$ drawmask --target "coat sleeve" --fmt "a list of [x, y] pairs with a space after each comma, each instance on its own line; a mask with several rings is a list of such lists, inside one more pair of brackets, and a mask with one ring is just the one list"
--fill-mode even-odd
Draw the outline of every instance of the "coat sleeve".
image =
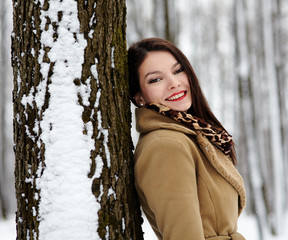
[[[164, 240], [195, 239], [200, 240], [204, 239], [203, 227], [200, 213], [197, 189], [195, 159], [199, 157], [199, 154], [194, 143], [186, 136], [186, 142], [178, 138], [164, 137], [157, 137], [139, 147], [141, 149], [137, 154], [135, 169], [136, 183], [144, 195], [148, 205], [155, 216], [157, 226]], [[188, 145], [187, 141], [191, 142]]]

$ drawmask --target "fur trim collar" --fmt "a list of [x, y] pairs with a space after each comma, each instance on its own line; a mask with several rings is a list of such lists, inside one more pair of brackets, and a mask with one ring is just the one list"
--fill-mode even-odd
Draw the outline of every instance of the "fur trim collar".
[[239, 204], [239, 216], [245, 207], [246, 203], [246, 196], [244, 184], [244, 180], [243, 179], [233, 164], [231, 160], [228, 156], [224, 155], [220, 150], [213, 146], [210, 142], [201, 132], [197, 131], [196, 133], [197, 137], [197, 141], [201, 149], [209, 161], [216, 170], [231, 184], [238, 193], [240, 197]]

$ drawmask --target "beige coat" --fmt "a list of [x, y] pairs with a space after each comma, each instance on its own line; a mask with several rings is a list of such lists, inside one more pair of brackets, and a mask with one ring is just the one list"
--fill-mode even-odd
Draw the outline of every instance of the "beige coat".
[[167, 117], [146, 108], [136, 109], [137, 130], [141, 134], [135, 152], [135, 183], [141, 205], [158, 239], [169, 240], [200, 240], [204, 239], [215, 240], [244, 240], [243, 236], [237, 233], [237, 223], [238, 217], [245, 205], [245, 192], [243, 180], [234, 166], [228, 158], [202, 135]]

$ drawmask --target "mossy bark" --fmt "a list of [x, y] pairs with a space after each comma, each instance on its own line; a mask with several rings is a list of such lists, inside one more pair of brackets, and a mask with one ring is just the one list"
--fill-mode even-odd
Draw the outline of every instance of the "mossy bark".
[[[91, 171], [88, 177], [94, 177], [97, 166], [96, 157], [98, 154], [103, 159], [104, 165], [100, 178], [95, 178], [92, 189], [95, 196], [101, 204], [101, 209], [98, 213], [99, 219], [99, 223], [98, 234], [102, 240], [108, 235], [110, 239], [135, 239], [139, 240], [143, 239], [143, 235], [141, 227], [142, 220], [139, 206], [134, 188], [133, 171], [133, 157], [132, 152], [133, 146], [130, 133], [131, 125], [131, 119], [130, 106], [128, 95], [127, 59], [126, 40], [126, 11], [125, 0], [99, 0], [94, 7], [94, 1], [78, 2], [81, 31], [83, 32], [88, 44], [85, 53], [85, 61], [83, 65], [82, 78], [77, 84], [91, 84], [91, 94], [89, 99], [90, 105], [84, 107], [83, 120], [86, 124], [90, 120], [94, 127], [95, 150], [91, 154]], [[108, 164], [107, 153], [104, 144], [105, 139], [99, 128], [99, 124], [97, 116], [101, 111], [101, 128], [108, 130], [108, 145], [111, 165]], [[97, 68], [98, 78], [97, 80], [91, 71], [91, 66], [96, 64]], [[98, 107], [95, 108], [96, 95], [101, 91]], [[112, 189], [115, 194], [109, 194], [109, 189]], [[94, 30], [92, 35], [90, 29]], [[79, 96], [79, 101], [81, 104], [81, 99]], [[101, 190], [103, 186], [102, 195]]]

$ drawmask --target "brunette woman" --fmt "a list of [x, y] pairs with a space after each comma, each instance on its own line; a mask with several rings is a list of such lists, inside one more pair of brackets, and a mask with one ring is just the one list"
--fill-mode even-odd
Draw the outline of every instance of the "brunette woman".
[[133, 103], [137, 106], [136, 113], [136, 128], [140, 135], [135, 152], [135, 183], [141, 205], [158, 239], [168, 240], [200, 240], [204, 239], [215, 240], [244, 240], [243, 236], [237, 232], [237, 220], [245, 205], [245, 192], [243, 180], [235, 167], [236, 159], [233, 139], [213, 114], [203, 94], [196, 76], [189, 62], [182, 52], [174, 45], [168, 41], [156, 38], [150, 38], [137, 42], [129, 48], [128, 53], [130, 96]]

